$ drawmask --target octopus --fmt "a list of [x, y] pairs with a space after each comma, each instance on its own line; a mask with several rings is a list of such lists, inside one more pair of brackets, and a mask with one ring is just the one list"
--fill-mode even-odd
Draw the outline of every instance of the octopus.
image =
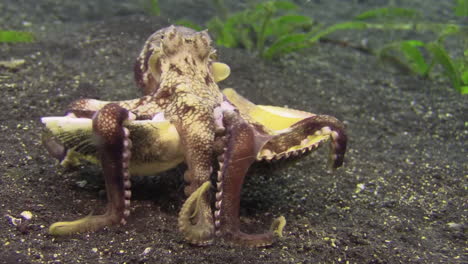
[[201, 246], [212, 244], [215, 239], [235, 244], [258, 247], [271, 245], [282, 232], [285, 221], [283, 216], [273, 219], [271, 228], [263, 233], [252, 234], [241, 231], [239, 215], [241, 189], [249, 167], [255, 162], [270, 162], [301, 157], [315, 150], [325, 142], [329, 142], [331, 167], [336, 168], [342, 165], [346, 149], [347, 139], [343, 123], [331, 116], [314, 114], [287, 108], [254, 104], [229, 87], [221, 91], [217, 83], [231, 75], [229, 66], [217, 61], [217, 55], [207, 31], [197, 31], [181, 26], [169, 26], [155, 32], [149, 37], [137, 59], [134, 68], [135, 79], [143, 94], [141, 98], [119, 101], [104, 101], [92, 99], [78, 99], [70, 104], [64, 116], [43, 117], [41, 121], [45, 126], [42, 138], [43, 144], [50, 154], [58, 160], [62, 166], [74, 166], [88, 160], [102, 166], [107, 200], [106, 211], [100, 215], [89, 215], [78, 220], [57, 222], [50, 226], [49, 233], [56, 236], [95, 231], [113, 225], [125, 225], [130, 214], [131, 176], [140, 175], [153, 175], [185, 163], [187, 168], [184, 174], [186, 199], [178, 215], [178, 229], [188, 243]]

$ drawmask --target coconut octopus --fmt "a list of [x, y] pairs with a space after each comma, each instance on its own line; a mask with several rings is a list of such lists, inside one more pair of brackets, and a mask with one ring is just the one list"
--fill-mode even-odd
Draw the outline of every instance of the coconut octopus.
[[143, 96], [137, 99], [111, 102], [91, 99], [80, 99], [70, 104], [64, 117], [43, 117], [42, 121], [46, 127], [43, 137], [43, 143], [51, 155], [59, 160], [62, 166], [76, 165], [85, 160], [102, 165], [108, 207], [103, 215], [92, 215], [73, 221], [58, 222], [51, 225], [48, 232], [54, 235], [63, 235], [97, 230], [114, 224], [125, 224], [130, 214], [131, 175], [151, 175], [173, 168], [184, 161], [188, 167], [183, 177], [187, 183], [185, 193], [188, 197], [180, 211], [178, 219], [179, 230], [189, 243], [201, 246], [211, 244], [216, 238], [242, 245], [255, 246], [264, 246], [272, 244], [276, 235], [281, 235], [281, 230], [285, 223], [284, 216], [275, 219], [270, 230], [262, 234], [248, 234], [240, 231], [239, 209], [241, 188], [248, 169], [256, 161], [270, 162], [303, 156], [314, 150], [323, 142], [330, 142], [330, 159], [333, 169], [342, 165], [346, 148], [347, 138], [343, 123], [331, 116], [314, 114], [286, 108], [253, 104], [231, 89], [220, 90], [217, 83], [228, 77], [230, 69], [227, 65], [216, 61], [217, 57], [207, 31], [198, 32], [181, 26], [170, 26], [157, 31], [149, 37], [136, 61], [134, 69], [136, 82], [143, 92]]

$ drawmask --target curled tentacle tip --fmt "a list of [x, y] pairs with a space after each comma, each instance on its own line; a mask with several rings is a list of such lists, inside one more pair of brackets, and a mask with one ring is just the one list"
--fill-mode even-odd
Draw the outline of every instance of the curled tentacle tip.
[[279, 218], [274, 219], [273, 223], [271, 224], [270, 231], [274, 233], [279, 237], [283, 237], [283, 230], [286, 224], [286, 220], [284, 216], [277, 217]]
[[210, 209], [204, 203], [204, 195], [211, 187], [211, 182], [207, 181], [201, 185], [198, 189], [191, 194], [184, 204], [179, 214], [178, 225], [180, 230], [184, 235], [186, 240], [191, 244], [199, 246], [203, 246], [211, 244], [213, 239], [214, 228], [211, 211], [206, 211]]
[[336, 153], [332, 153], [330, 154], [329, 163], [329, 167], [331, 172], [335, 171], [335, 170], [343, 165], [344, 158], [343, 155], [341, 155]]

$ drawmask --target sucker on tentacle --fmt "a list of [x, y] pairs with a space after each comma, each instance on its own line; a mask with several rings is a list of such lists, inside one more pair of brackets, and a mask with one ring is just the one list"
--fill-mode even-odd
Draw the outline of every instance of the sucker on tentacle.
[[217, 237], [221, 236], [221, 231], [219, 230], [221, 226], [221, 218], [220, 220], [221, 213], [221, 209], [223, 192], [222, 187], [223, 189], [223, 174], [222, 172], [224, 168], [223, 169], [224, 159], [224, 152], [218, 156], [217, 161], [218, 159], [219, 168], [217, 174], [216, 184], [215, 205], [214, 217], [215, 233]]
[[128, 218], [130, 214], [131, 187], [129, 167], [131, 156], [131, 149], [132, 143], [130, 137], [130, 131], [124, 127], [123, 130], [124, 134], [123, 147], [122, 157], [123, 165], [123, 177], [124, 197], [125, 201], [124, 202], [125, 207], [123, 217], [120, 222], [122, 224], [126, 224], [126, 218]]

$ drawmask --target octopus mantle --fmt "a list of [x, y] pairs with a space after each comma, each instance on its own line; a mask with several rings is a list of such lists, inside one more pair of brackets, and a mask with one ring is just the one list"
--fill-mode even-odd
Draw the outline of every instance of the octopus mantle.
[[71, 103], [64, 117], [43, 117], [42, 121], [46, 127], [43, 137], [43, 143], [51, 155], [59, 160], [62, 166], [72, 166], [86, 160], [102, 165], [108, 202], [105, 213], [101, 215], [92, 215], [73, 221], [58, 222], [51, 225], [48, 231], [54, 235], [63, 235], [96, 230], [115, 224], [125, 224], [130, 214], [131, 175], [151, 175], [167, 170], [185, 161], [188, 168], [184, 175], [187, 185], [184, 191], [188, 197], [179, 214], [179, 229], [188, 242], [197, 245], [208, 245], [217, 237], [237, 244], [253, 246], [265, 246], [273, 243], [275, 234], [280, 235], [285, 222], [284, 217], [275, 219], [270, 230], [262, 234], [247, 234], [240, 231], [239, 210], [241, 188], [246, 174], [252, 163], [260, 161], [270, 162], [306, 155], [325, 142], [330, 142], [330, 158], [333, 169], [342, 166], [347, 140], [343, 124], [334, 117], [314, 114], [286, 108], [253, 104], [231, 89], [220, 90], [217, 83], [228, 77], [230, 71], [227, 65], [216, 61], [216, 52], [206, 31], [198, 32], [183, 27], [171, 26], [160, 30], [149, 37], [135, 63], [135, 78], [144, 95], [140, 98], [114, 102], [89, 99], [81, 99]]

